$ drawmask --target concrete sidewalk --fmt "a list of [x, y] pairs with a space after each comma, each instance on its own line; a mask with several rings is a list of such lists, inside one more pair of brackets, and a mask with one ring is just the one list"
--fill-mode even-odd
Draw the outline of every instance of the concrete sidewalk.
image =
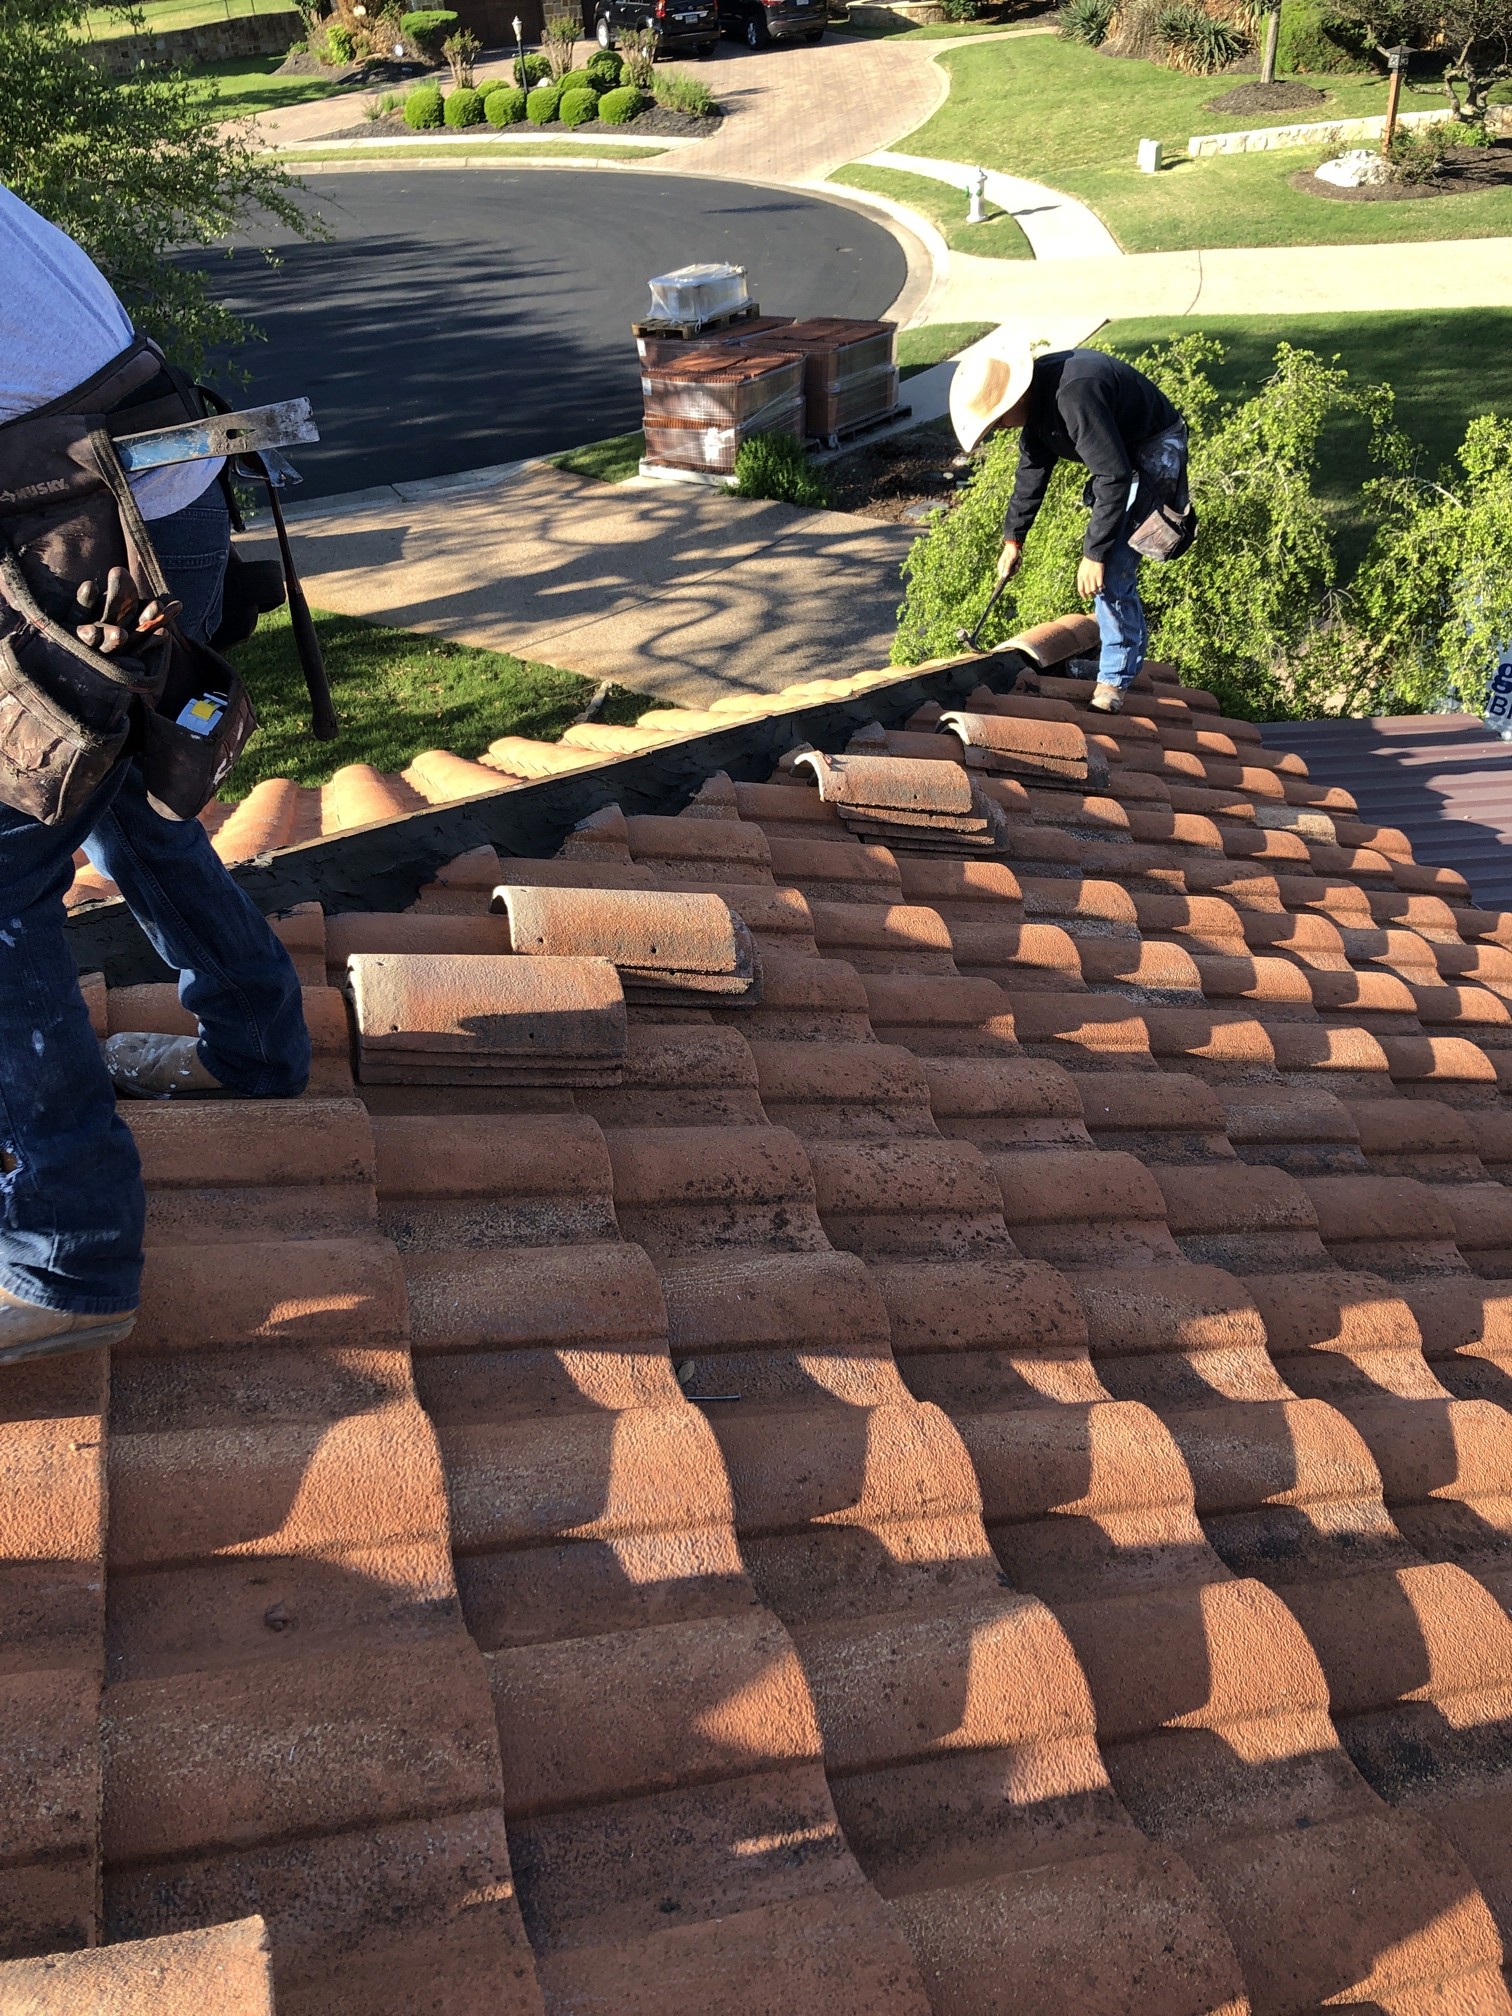
[[[1037, 261], [1123, 256], [1111, 232], [1087, 206], [1049, 186], [998, 171], [987, 171], [984, 194], [988, 202], [1012, 215], [1019, 224]], [[885, 149], [864, 156], [865, 164], [894, 169], [936, 180], [965, 192], [976, 169], [968, 164]]]
[[[293, 518], [289, 531], [312, 605], [526, 657], [694, 706], [740, 690], [774, 690], [812, 677], [849, 674], [886, 664], [902, 592], [899, 568], [917, 530], [844, 514], [737, 500], [726, 493], [680, 486], [598, 483], [535, 462], [470, 485], [460, 480], [315, 504]], [[250, 537], [246, 549], [271, 558], [271, 537]]]
[[931, 318], [944, 321], [1056, 318], [1070, 322], [1152, 316], [1332, 313], [1398, 310], [1416, 303], [1441, 308], [1512, 306], [1512, 237], [1423, 243], [1218, 249], [1034, 262], [1000, 261], [952, 253], [947, 276], [930, 301]]

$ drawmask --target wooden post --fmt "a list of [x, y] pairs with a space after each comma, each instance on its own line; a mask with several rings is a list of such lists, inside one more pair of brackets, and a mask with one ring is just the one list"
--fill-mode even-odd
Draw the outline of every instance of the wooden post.
[[1263, 85], [1275, 83], [1281, 6], [1277, 4], [1267, 9], [1260, 80]]
[[1394, 136], [1397, 124], [1402, 78], [1401, 70], [1393, 67], [1390, 76], [1388, 98], [1381, 150], [1383, 154], [1388, 153]]
[[1386, 52], [1390, 70], [1387, 107], [1381, 145], [1382, 156], [1388, 155], [1396, 131], [1403, 78], [1410, 51], [1404, 45]]

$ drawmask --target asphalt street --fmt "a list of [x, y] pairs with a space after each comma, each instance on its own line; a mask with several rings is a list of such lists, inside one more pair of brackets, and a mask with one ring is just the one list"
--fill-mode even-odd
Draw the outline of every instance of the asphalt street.
[[211, 269], [216, 292], [266, 333], [241, 358], [252, 379], [238, 404], [306, 394], [313, 402], [323, 441], [298, 453], [302, 500], [399, 480], [415, 480], [553, 451], [634, 429], [640, 418], [639, 366], [629, 324], [649, 311], [648, 278], [692, 262], [727, 260], [747, 266], [754, 294], [766, 312], [877, 317], [896, 298], [907, 276], [903, 252], [881, 225], [821, 199], [694, 178], [560, 171], [399, 170], [306, 176], [310, 205], [332, 229], [327, 242], [308, 242], [281, 230], [257, 239], [274, 246], [280, 263], [270, 266], [255, 245], [240, 245]]

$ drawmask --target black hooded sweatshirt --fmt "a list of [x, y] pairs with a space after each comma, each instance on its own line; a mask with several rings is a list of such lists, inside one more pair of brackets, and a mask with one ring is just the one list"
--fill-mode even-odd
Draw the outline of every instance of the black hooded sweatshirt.
[[1004, 538], [1022, 544], [1041, 506], [1056, 462], [1064, 458], [1082, 463], [1091, 472], [1088, 488], [1092, 513], [1082, 548], [1086, 557], [1104, 562], [1122, 532], [1134, 475], [1133, 453], [1143, 442], [1180, 424], [1181, 416], [1155, 384], [1122, 360], [1095, 350], [1079, 349], [1046, 354], [1036, 360], [1016, 479], [1005, 522]]

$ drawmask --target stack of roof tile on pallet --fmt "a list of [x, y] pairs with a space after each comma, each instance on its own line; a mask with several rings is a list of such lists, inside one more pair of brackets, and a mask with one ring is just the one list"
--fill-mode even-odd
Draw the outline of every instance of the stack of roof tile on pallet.
[[774, 350], [748, 355], [738, 349], [695, 349], [684, 357], [642, 368], [646, 461], [656, 465], [725, 474], [733, 472], [740, 446], [755, 435], [776, 433], [802, 438], [804, 417], [803, 358]]
[[753, 307], [750, 313], [712, 330], [701, 327], [687, 330], [649, 323], [633, 324], [639, 360], [642, 366], [675, 362], [699, 349], [724, 347], [791, 326], [795, 318], [783, 315], [759, 315]]
[[[1308, 2016], [1320, 2008], [1507, 2016], [1512, 1810], [1512, 917], [1492, 914], [1201, 694], [1159, 679], [1112, 722], [1085, 713], [1086, 687], [1045, 678], [1039, 699], [977, 691], [952, 723], [927, 708], [870, 760], [946, 764], [982, 749], [1020, 767], [968, 770], [1008, 827], [995, 855], [908, 853], [857, 838], [804, 774], [708, 783], [684, 817], [599, 818], [549, 862], [467, 855], [402, 915], [297, 920], [301, 961], [505, 951], [496, 888], [719, 894], [760, 950], [761, 999], [711, 1007], [628, 1005], [620, 1083], [491, 1093], [419, 1084], [284, 1105], [131, 1110], [152, 1198], [143, 1324], [91, 1386], [28, 1386], [0, 1423], [0, 1462], [40, 1506], [69, 1460], [96, 1483], [68, 1527], [74, 1589], [104, 1586], [112, 1657], [101, 1722], [91, 1720], [106, 1619], [70, 1600], [9, 1695], [10, 1756], [68, 1760], [58, 1799], [16, 1767], [6, 1896], [36, 1899], [9, 1942], [184, 1933], [259, 1911], [268, 1923], [280, 2013], [629, 2016]], [[4, 1528], [17, 1591], [61, 1550], [26, 1522]], [[111, 990], [110, 1026], [165, 1020], [165, 990]], [[93, 1756], [103, 1760], [103, 1831], [87, 1817]]]
[[841, 437], [886, 419], [898, 406], [899, 376], [895, 359], [896, 324], [829, 317], [794, 322], [778, 332], [742, 336], [739, 347], [759, 352], [782, 350], [804, 355], [805, 432], [811, 437], [833, 443]]

